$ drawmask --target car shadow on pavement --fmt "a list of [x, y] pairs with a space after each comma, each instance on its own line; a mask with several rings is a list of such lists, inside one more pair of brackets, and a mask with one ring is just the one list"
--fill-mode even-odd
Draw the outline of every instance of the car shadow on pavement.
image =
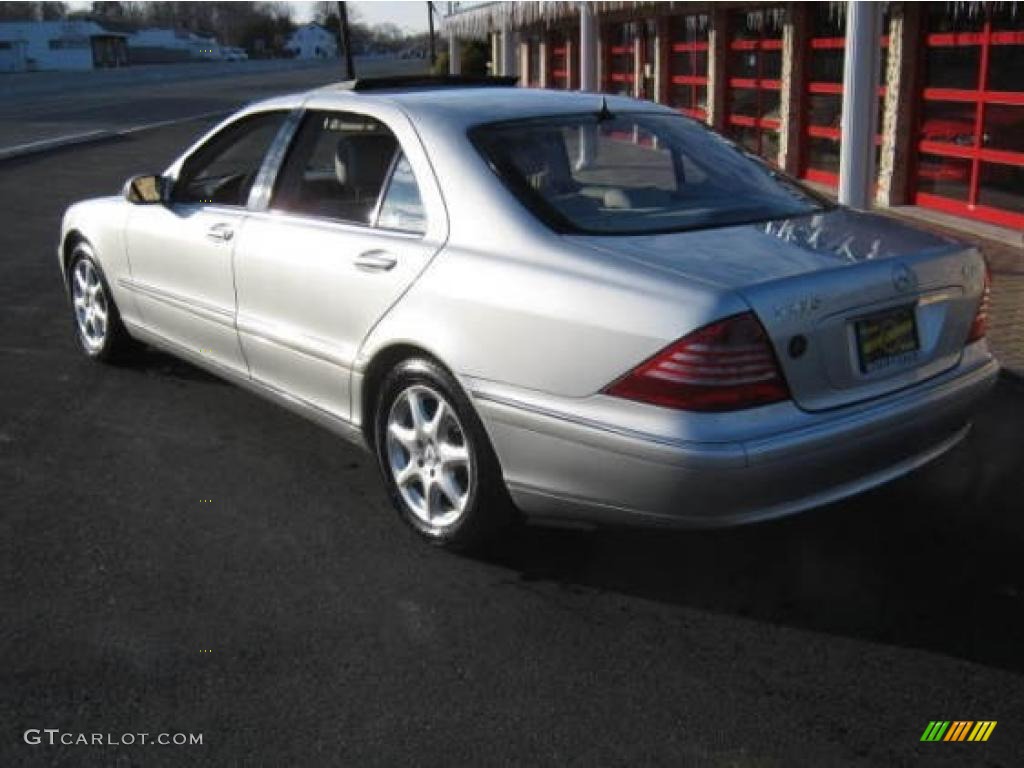
[[228, 382], [187, 361], [147, 346], [133, 353], [130, 361], [126, 364], [127, 368], [151, 375], [186, 382], [196, 382], [226, 386]]
[[546, 580], [577, 588], [612, 591], [694, 609], [942, 653], [1024, 673], [1024, 562], [1020, 555], [1024, 541], [1024, 449], [1020, 446], [1024, 414], [1024, 382], [1001, 378], [967, 440], [928, 468], [860, 497], [780, 521], [718, 531], [611, 530], [588, 532], [526, 527], [487, 559], [518, 571], [524, 581]]

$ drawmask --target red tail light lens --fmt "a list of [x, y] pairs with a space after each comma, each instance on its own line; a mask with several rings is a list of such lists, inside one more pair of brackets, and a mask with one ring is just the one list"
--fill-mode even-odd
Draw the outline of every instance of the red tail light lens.
[[606, 388], [606, 394], [682, 410], [709, 412], [738, 410], [786, 400], [790, 395], [769, 340], [759, 321], [751, 312], [730, 317], [697, 330], [669, 346]]
[[986, 264], [984, 279], [984, 284], [979, 305], [974, 318], [972, 322], [966, 343], [972, 343], [980, 340], [984, 338], [987, 332], [991, 302], [991, 283], [990, 274]]

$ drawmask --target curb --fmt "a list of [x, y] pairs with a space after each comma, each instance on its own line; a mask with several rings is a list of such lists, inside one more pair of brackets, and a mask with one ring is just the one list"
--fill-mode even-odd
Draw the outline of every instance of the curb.
[[0, 161], [12, 159], [46, 152], [61, 148], [103, 140], [112, 136], [114, 132], [107, 130], [95, 130], [79, 134], [36, 141], [0, 149]]
[[0, 162], [41, 154], [78, 145], [100, 142], [107, 140], [122, 138], [141, 132], [230, 114], [231, 110], [217, 110], [186, 117], [116, 129], [99, 129], [82, 133], [31, 142], [0, 149]]

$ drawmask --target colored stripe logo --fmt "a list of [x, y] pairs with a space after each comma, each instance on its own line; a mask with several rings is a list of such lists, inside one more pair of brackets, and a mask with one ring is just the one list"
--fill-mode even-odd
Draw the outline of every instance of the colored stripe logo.
[[970, 741], [987, 741], [995, 728], [997, 721], [930, 721], [919, 740], [932, 742], [943, 741], [953, 741], [957, 742]]

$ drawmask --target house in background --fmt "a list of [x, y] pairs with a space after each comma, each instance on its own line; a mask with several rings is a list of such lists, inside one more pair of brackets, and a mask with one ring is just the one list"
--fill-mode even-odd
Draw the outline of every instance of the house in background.
[[108, 30], [92, 21], [0, 22], [0, 71], [53, 70], [88, 70], [96, 68], [126, 66], [128, 62], [126, 35]]
[[128, 38], [128, 48], [132, 63], [168, 63], [201, 60], [222, 60], [224, 56], [220, 43], [214, 38], [203, 37], [182, 29], [158, 28], [146, 28], [139, 30]]
[[337, 58], [338, 54], [338, 45], [335, 35], [319, 24], [311, 23], [299, 27], [294, 31], [283, 49], [295, 58], [304, 59]]
[[190, 54], [193, 59], [206, 60], [223, 60], [225, 57], [222, 47], [217, 39], [213, 37], [204, 37], [193, 33], [189, 33], [189, 38]]
[[154, 63], [167, 63], [188, 61], [191, 57], [188, 33], [168, 28], [145, 28], [137, 31], [128, 38], [128, 47], [130, 59], [133, 64]]

